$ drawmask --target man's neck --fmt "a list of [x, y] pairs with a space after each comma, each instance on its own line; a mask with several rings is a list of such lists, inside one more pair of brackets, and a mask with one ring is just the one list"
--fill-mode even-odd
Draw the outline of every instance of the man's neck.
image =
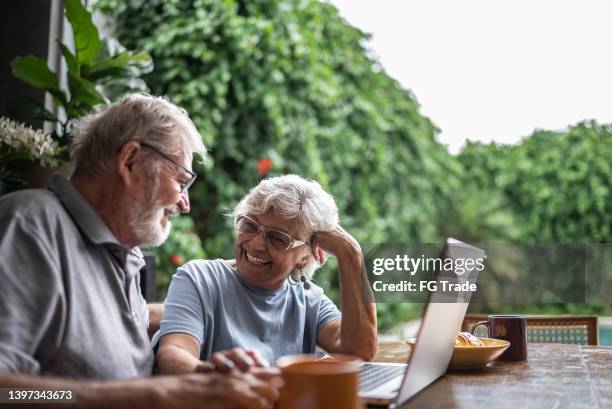
[[119, 242], [130, 249], [137, 246], [130, 231], [128, 207], [123, 189], [115, 183], [109, 182], [113, 178], [77, 175], [75, 174], [70, 181], [99, 215]]

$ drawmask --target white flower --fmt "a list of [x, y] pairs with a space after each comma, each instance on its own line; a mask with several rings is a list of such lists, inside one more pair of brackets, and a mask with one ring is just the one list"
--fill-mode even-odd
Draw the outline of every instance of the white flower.
[[55, 158], [62, 150], [58, 143], [50, 135], [46, 134], [41, 130], [35, 130], [31, 127], [27, 127], [22, 123], [18, 123], [5, 117], [0, 117], [0, 145], [4, 144], [16, 152], [26, 154], [31, 160], [38, 161], [42, 167], [57, 166], [57, 161]]

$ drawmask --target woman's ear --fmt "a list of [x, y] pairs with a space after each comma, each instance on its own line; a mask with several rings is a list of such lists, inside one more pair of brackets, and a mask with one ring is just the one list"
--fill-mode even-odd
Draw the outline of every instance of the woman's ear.
[[321, 265], [325, 263], [327, 259], [325, 251], [319, 246], [318, 245], [313, 247], [312, 254], [316, 261]]

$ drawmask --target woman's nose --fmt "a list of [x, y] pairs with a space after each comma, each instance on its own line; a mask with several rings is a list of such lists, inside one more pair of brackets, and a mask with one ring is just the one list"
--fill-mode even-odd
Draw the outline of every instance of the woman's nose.
[[265, 234], [263, 230], [259, 230], [251, 239], [250, 242], [251, 246], [255, 248], [256, 249], [261, 249], [265, 248]]

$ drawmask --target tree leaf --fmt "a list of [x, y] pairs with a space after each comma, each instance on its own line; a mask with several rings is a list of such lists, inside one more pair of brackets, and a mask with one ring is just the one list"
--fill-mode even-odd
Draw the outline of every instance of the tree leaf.
[[125, 51], [117, 55], [88, 65], [84, 67], [82, 75], [83, 77], [93, 81], [109, 76], [122, 75], [120, 74], [125, 72], [126, 76], [129, 72], [122, 69], [132, 66], [136, 66], [141, 74], [151, 71], [153, 66], [151, 56], [145, 52], [140, 52], [135, 54], [129, 51]]
[[21, 80], [34, 87], [39, 89], [50, 90], [58, 90], [59, 88], [56, 75], [48, 68], [46, 60], [29, 55], [25, 57], [18, 57], [13, 60], [11, 66], [13, 75]]
[[74, 73], [75, 75], [79, 75], [79, 63], [75, 55], [62, 43], [58, 41], [62, 54], [63, 55], [67, 65], [68, 71]]
[[57, 77], [48, 67], [46, 60], [30, 55], [23, 57], [16, 57], [11, 63], [12, 72], [15, 77], [32, 86], [35, 88], [47, 91], [59, 100], [63, 104], [67, 104], [67, 97], [64, 92], [60, 90]]
[[85, 105], [87, 110], [89, 110], [97, 105], [109, 102], [101, 93], [97, 91], [94, 84], [87, 80], [68, 72], [68, 79], [69, 85], [72, 95], [71, 104]]
[[80, 0], [65, 0], [64, 3], [65, 4], [66, 16], [71, 25], [74, 36], [77, 60], [82, 64], [91, 62], [97, 55], [101, 47], [101, 43], [98, 31], [92, 21], [92, 17], [82, 4]]

